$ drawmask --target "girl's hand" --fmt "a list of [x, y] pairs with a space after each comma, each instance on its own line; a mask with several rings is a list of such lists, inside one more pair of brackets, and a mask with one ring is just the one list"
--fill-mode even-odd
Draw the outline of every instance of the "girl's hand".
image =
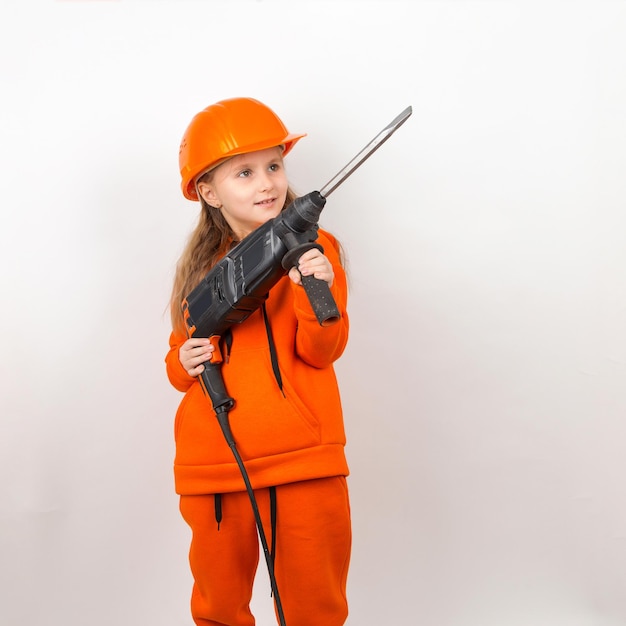
[[300, 257], [298, 266], [291, 269], [288, 274], [290, 279], [296, 284], [301, 285], [301, 276], [313, 275], [315, 278], [326, 281], [331, 288], [334, 278], [334, 273], [333, 268], [330, 262], [324, 254], [319, 250], [314, 248], [307, 251]]
[[191, 377], [199, 376], [204, 370], [203, 363], [210, 360], [214, 347], [210, 342], [208, 338], [190, 338], [182, 344], [179, 350], [179, 359], [183, 367]]

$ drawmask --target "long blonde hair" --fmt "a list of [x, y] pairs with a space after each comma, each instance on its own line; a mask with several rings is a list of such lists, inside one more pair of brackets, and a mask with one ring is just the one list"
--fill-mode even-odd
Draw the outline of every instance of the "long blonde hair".
[[[170, 313], [173, 328], [177, 330], [185, 330], [181, 307], [182, 301], [202, 280], [209, 271], [228, 251], [236, 241], [236, 237], [230, 226], [223, 216], [220, 210], [208, 204], [200, 195], [201, 210], [197, 225], [190, 235], [183, 251], [177, 263], [170, 302]], [[286, 199], [283, 209], [289, 205], [297, 196], [292, 189], [288, 187]], [[198, 181], [210, 182], [214, 169], [201, 177]]]

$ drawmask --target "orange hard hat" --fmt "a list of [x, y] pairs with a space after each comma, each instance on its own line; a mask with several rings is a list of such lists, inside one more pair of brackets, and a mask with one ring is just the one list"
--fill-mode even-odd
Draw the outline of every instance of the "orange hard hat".
[[198, 200], [195, 184], [197, 178], [230, 157], [249, 152], [280, 146], [284, 146], [283, 156], [287, 154], [299, 139], [306, 134], [290, 134], [280, 119], [269, 107], [252, 98], [233, 98], [220, 101], [206, 108], [194, 116], [182, 139], [179, 152], [179, 163], [182, 180], [181, 185], [184, 196], [191, 200]]

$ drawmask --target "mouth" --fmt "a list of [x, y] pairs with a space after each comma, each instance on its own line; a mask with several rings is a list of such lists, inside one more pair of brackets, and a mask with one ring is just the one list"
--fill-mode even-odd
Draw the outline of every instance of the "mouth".
[[261, 201], [255, 202], [255, 205], [258, 206], [263, 207], [267, 207], [273, 205], [276, 200], [275, 196], [274, 198], [269, 198]]

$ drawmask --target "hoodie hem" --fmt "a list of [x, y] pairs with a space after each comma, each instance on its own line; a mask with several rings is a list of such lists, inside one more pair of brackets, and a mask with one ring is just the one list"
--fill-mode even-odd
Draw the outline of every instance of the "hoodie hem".
[[[243, 460], [252, 485], [255, 489], [312, 479], [343, 475], [348, 477], [349, 473], [343, 444], [329, 444], [303, 450], [295, 451], [257, 459]], [[234, 459], [232, 463], [217, 465], [174, 465], [175, 486], [177, 495], [197, 495], [245, 491], [245, 485], [238, 465]]]

